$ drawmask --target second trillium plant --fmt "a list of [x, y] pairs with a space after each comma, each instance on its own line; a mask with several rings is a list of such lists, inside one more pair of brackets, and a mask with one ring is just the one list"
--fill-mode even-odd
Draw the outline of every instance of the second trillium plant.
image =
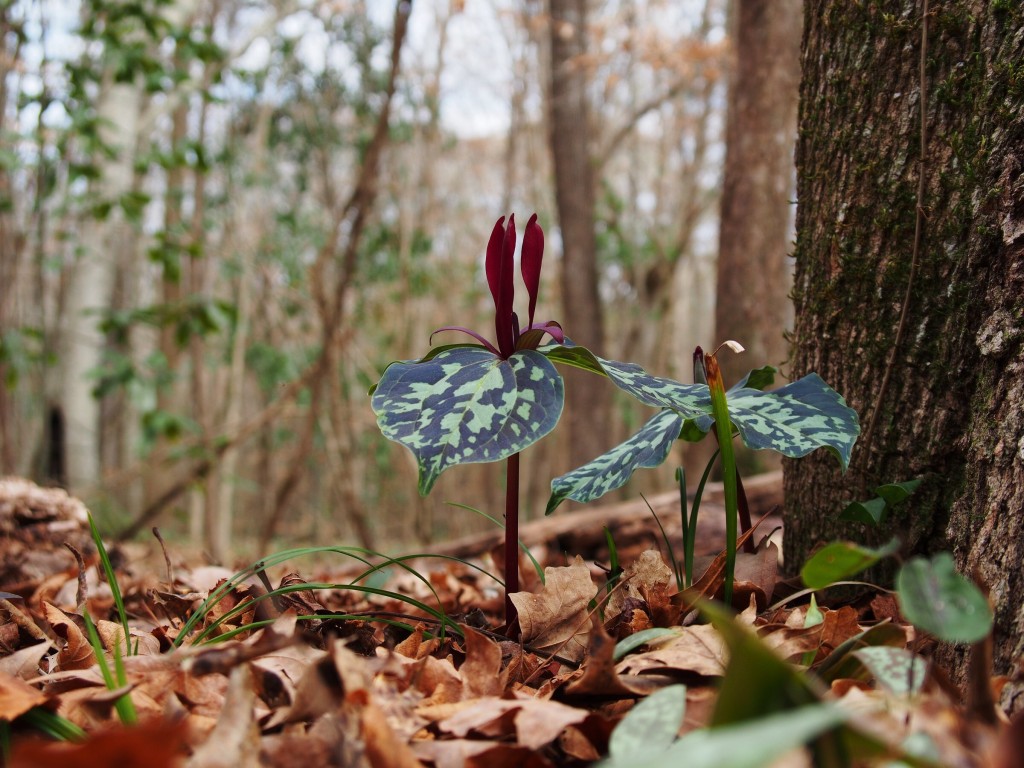
[[[464, 326], [446, 326], [436, 331], [456, 331], [469, 335], [475, 342], [436, 347], [421, 360], [391, 363], [370, 395], [381, 434], [410, 448], [418, 461], [420, 494], [427, 495], [444, 469], [460, 464], [506, 460], [505, 549], [506, 625], [514, 631], [514, 608], [506, 596], [518, 591], [518, 515], [519, 453], [551, 431], [559, 420], [564, 404], [564, 384], [554, 362], [581, 368], [603, 377], [658, 412], [635, 436], [590, 463], [553, 481], [548, 513], [565, 497], [588, 502], [624, 484], [635, 469], [663, 464], [675, 439], [700, 440], [716, 422], [708, 383], [687, 384], [650, 375], [638, 365], [602, 359], [570, 341], [555, 321], [534, 322], [545, 238], [534, 213], [523, 231], [521, 274], [529, 296], [527, 323], [523, 327], [513, 308], [516, 236], [514, 216], [497, 220], [487, 246], [485, 264], [487, 281], [495, 306], [494, 341]], [[769, 369], [759, 369], [729, 390], [731, 424], [749, 447], [772, 449], [796, 458], [823, 446], [836, 455], [844, 469], [859, 431], [856, 414], [815, 373], [771, 393], [760, 390], [773, 379]]]

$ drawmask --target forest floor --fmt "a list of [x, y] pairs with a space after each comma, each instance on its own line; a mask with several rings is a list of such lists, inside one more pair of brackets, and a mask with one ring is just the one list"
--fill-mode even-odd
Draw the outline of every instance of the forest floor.
[[[740, 554], [733, 616], [698, 604], [721, 593], [723, 516], [712, 488], [702, 509], [695, 585], [678, 591], [670, 549], [645, 503], [574, 512], [523, 526], [522, 539], [546, 571], [543, 580], [524, 557], [517, 606], [522, 636], [515, 642], [500, 633], [504, 600], [491, 555], [498, 536], [476, 537], [436, 548], [435, 557], [370, 566], [346, 554], [296, 551], [239, 572], [182, 558], [155, 543], [108, 547], [116, 585], [107, 584], [82, 505], [62, 492], [0, 479], [0, 670], [0, 736], [8, 766], [237, 766], [413, 768], [419, 766], [584, 766], [604, 759], [607, 766], [674, 765], [682, 746], [691, 766], [880, 765], [1017, 766], [1024, 760], [1024, 719], [1008, 723], [986, 695], [965, 703], [940, 672], [922, 661], [934, 646], [901, 619], [895, 597], [881, 589], [835, 605], [814, 605], [778, 573], [778, 518], [767, 516], [757, 552]], [[772, 512], [782, 492], [777, 475], [749, 482], [754, 514]], [[675, 554], [680, 530], [672, 494], [651, 500]], [[623, 571], [610, 587], [605, 524], [612, 530]], [[853, 752], [824, 759], [828, 745]], [[132, 653], [124, 654], [126, 624]]]

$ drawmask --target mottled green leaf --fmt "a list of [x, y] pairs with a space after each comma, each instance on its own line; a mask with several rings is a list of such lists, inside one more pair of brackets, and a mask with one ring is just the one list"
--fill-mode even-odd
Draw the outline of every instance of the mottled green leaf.
[[550, 514], [566, 497], [579, 502], [588, 502], [622, 486], [637, 469], [658, 467], [664, 462], [679, 434], [682, 418], [673, 411], [665, 409], [659, 412], [652, 418], [631, 438], [577, 469], [554, 479], [551, 484], [552, 490], [545, 514]]
[[498, 461], [524, 449], [551, 431], [557, 423], [563, 407], [563, 381], [555, 368], [542, 354], [530, 350], [518, 352], [504, 360], [485, 349], [477, 347], [455, 347], [444, 351], [427, 360], [394, 363], [388, 367], [373, 393], [371, 403], [383, 436], [407, 446], [416, 456], [419, 467], [419, 488], [422, 495], [428, 493], [440, 474], [449, 467], [460, 464]]
[[992, 612], [987, 600], [978, 588], [956, 571], [952, 554], [941, 551], [930, 560], [920, 557], [912, 559], [901, 568], [897, 576], [897, 594], [904, 617], [917, 627], [946, 642], [976, 642], [987, 635], [992, 625]]
[[801, 578], [808, 587], [815, 590], [823, 589], [828, 586], [858, 573], [897, 551], [899, 547], [899, 541], [895, 538], [887, 544], [876, 549], [861, 546], [851, 542], [839, 541], [830, 543], [818, 551], [808, 559], [801, 570]]
[[709, 389], [703, 384], [682, 384], [674, 380], [651, 375], [639, 365], [606, 360], [598, 357], [586, 349], [567, 342], [563, 345], [550, 345], [539, 350], [552, 361], [570, 365], [608, 377], [615, 385], [641, 402], [652, 407], [671, 408], [687, 418], [696, 417], [711, 410]]
[[[792, 458], [801, 457], [819, 448], [825, 447], [838, 458], [844, 470], [848, 467], [852, 448], [860, 432], [858, 417], [841, 396], [827, 385], [816, 373], [812, 373], [779, 389], [765, 392], [748, 388], [730, 391], [727, 396], [730, 419], [747, 447], [755, 449], [770, 449]], [[713, 417], [709, 414], [696, 419], [697, 426], [706, 431], [713, 423]]]
[[919, 692], [923, 684], [927, 667], [926, 662], [920, 657], [903, 648], [880, 646], [858, 649], [853, 654], [871, 674], [879, 685], [897, 696], [905, 696]]
[[[563, 360], [567, 356], [600, 366], [613, 382], [648, 405], [661, 406], [681, 418], [673, 420], [663, 412], [648, 421], [640, 431], [623, 443], [577, 469], [554, 480], [547, 510], [548, 515], [566, 498], [582, 502], [591, 501], [624, 484], [636, 469], [658, 467], [670, 453], [669, 431], [685, 439], [694, 439], [695, 432], [706, 433], [714, 423], [709, 388], [705, 385], [688, 385], [648, 375], [638, 366], [601, 360], [578, 346], [559, 356], [549, 353], [549, 358]], [[800, 457], [819, 447], [827, 448], [838, 458], [845, 469], [860, 429], [856, 413], [845, 405], [845, 401], [816, 374], [810, 375], [777, 390], [765, 392], [744, 387], [727, 392], [729, 418], [748, 448], [775, 450], [789, 457]], [[766, 381], [763, 373], [758, 373], [758, 384]]]
[[650, 695], [638, 703], [615, 728], [609, 740], [609, 759], [601, 764], [607, 768], [614, 766], [632, 766], [647, 759], [651, 759], [661, 755], [675, 742], [685, 714], [686, 704], [686, 685], [670, 685]]

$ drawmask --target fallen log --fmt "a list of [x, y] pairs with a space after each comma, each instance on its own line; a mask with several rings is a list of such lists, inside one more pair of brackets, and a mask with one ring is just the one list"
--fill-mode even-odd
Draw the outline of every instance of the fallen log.
[[[631, 553], [654, 547], [663, 547], [662, 536], [651, 510], [657, 515], [674, 548], [681, 547], [681, 527], [678, 492], [673, 491], [649, 497], [608, 505], [600, 505], [527, 522], [520, 524], [520, 540], [532, 550], [544, 548], [551, 552], [601, 559], [607, 556], [604, 528], [609, 527], [622, 560], [627, 560]], [[710, 483], [706, 486], [699, 514], [695, 553], [701, 555], [717, 552], [724, 548], [725, 527], [722, 483]], [[757, 538], [781, 526], [782, 472], [778, 471], [745, 478], [744, 485], [753, 519], [778, 509], [761, 527]], [[464, 537], [429, 547], [432, 553], [464, 558], [474, 557], [500, 546], [504, 537], [499, 530]]]

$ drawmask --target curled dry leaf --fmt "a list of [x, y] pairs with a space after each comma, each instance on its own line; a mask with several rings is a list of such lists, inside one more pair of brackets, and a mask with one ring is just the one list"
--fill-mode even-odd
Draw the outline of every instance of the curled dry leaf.
[[634, 676], [621, 677], [616, 670], [614, 659], [615, 641], [595, 617], [591, 634], [586, 664], [576, 672], [565, 688], [567, 696], [632, 696], [651, 692], [656, 687], [650, 682]]
[[648, 605], [651, 613], [657, 615], [665, 613], [669, 609], [670, 593], [675, 592], [675, 577], [673, 572], [665, 562], [660, 552], [654, 549], [645, 551], [635, 560], [626, 567], [622, 575], [623, 586], [612, 593], [608, 600], [605, 610], [605, 619], [611, 619], [621, 614], [630, 599], [642, 601]]
[[43, 603], [44, 615], [53, 630], [64, 642], [57, 656], [56, 669], [64, 671], [89, 669], [95, 662], [95, 654], [84, 633], [73, 619], [62, 611], [49, 603]]

